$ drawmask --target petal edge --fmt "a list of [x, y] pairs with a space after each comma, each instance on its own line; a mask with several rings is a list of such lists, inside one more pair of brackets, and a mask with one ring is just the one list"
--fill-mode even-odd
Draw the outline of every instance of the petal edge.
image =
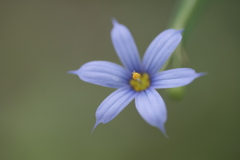
[[173, 88], [187, 85], [197, 78], [206, 74], [207, 73], [196, 73], [195, 70], [194, 70], [190, 68], [175, 68], [177, 69], [172, 69], [160, 72], [153, 76], [152, 81], [151, 87], [155, 88], [156, 89]]
[[136, 96], [136, 92], [135, 92], [128, 87], [124, 87], [115, 91], [108, 96], [100, 105], [97, 110], [95, 115], [96, 117], [96, 122], [93, 129], [94, 130], [99, 123], [103, 123], [103, 124], [108, 122], [115, 118], [135, 97]]
[[137, 47], [136, 46], [134, 39], [128, 28], [125, 25], [118, 23], [116, 19], [113, 19], [112, 22], [113, 23], [113, 27], [111, 31], [111, 36], [113, 45], [116, 52], [123, 65], [132, 72], [135, 71], [140, 72], [142, 67], [141, 68], [141, 63]]
[[166, 131], [164, 125], [167, 119], [167, 110], [164, 102], [162, 98], [159, 94], [155, 89], [150, 88], [146, 90], [139, 93], [136, 97], [135, 101], [136, 107], [139, 113], [146, 122], [151, 125], [160, 129], [165, 136], [168, 137], [166, 133]]
[[181, 30], [167, 29], [159, 34], [151, 43], [147, 49], [144, 55], [143, 60], [143, 64], [145, 71], [153, 75], [154, 74], [158, 72], [165, 63], [180, 42], [182, 38], [182, 36], [181, 34], [183, 30]]
[[115, 88], [119, 88], [128, 85], [128, 81], [130, 76], [131, 78], [131, 73], [119, 65], [116, 64], [111, 62], [105, 61], [92, 61], [87, 63], [86, 63], [77, 70], [75, 71], [69, 71], [70, 74], [74, 74], [79, 76], [80, 79], [86, 82], [102, 86], [106, 87]]

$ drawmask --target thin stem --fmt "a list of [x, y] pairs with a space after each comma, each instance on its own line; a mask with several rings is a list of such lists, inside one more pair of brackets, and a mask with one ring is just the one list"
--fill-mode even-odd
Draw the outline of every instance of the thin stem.
[[[172, 57], [173, 56], [177, 56], [179, 60], [180, 61], [174, 62], [175, 66], [181, 67], [182, 59], [182, 55], [180, 54], [184, 54], [186, 53], [181, 53], [181, 51], [186, 42], [186, 40], [190, 32], [193, 27], [193, 24], [195, 24], [196, 20], [200, 13], [204, 5], [208, 0], [179, 0], [175, 8], [171, 19], [170, 20], [169, 27], [167, 28], [180, 29], [185, 29], [183, 33], [183, 39], [181, 43], [162, 68], [161, 70], [165, 70], [168, 65], [170, 60]], [[186, 55], [183, 56], [186, 57]], [[176, 57], [175, 60], [177, 59]]]

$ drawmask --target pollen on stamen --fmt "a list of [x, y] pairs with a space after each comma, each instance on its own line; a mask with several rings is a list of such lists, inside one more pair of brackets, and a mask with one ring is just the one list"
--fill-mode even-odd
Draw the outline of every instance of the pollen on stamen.
[[133, 73], [132, 71], [132, 77], [134, 80], [138, 80], [141, 76], [140, 74], [134, 71]]

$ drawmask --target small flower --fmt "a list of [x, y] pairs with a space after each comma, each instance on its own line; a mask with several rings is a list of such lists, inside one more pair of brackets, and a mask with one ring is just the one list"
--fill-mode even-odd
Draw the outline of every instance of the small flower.
[[118, 89], [111, 94], [101, 103], [96, 112], [96, 121], [94, 128], [100, 123], [106, 123], [114, 119], [135, 97], [135, 102], [136, 108], [144, 120], [151, 125], [159, 128], [166, 136], [166, 133], [164, 125], [167, 119], [167, 113], [166, 106], [162, 98], [155, 89], [171, 88], [183, 86], [190, 83], [195, 79], [205, 74], [203, 73], [196, 73], [193, 69], [187, 68], [182, 68], [172, 69], [160, 72], [158, 72], [175, 49], [182, 39], [181, 30], [168, 29], [159, 34], [152, 42], [149, 46], [144, 55], [142, 62], [141, 62], [138, 51], [133, 38], [127, 27], [118, 23], [114, 18], [113, 23], [113, 28], [111, 32], [112, 41], [117, 54], [124, 66], [124, 67], [114, 63], [105, 61], [92, 61], [85, 64], [77, 70], [68, 72], [70, 73], [78, 75], [81, 80], [98, 85], [105, 86], [103, 87], [117, 88]]

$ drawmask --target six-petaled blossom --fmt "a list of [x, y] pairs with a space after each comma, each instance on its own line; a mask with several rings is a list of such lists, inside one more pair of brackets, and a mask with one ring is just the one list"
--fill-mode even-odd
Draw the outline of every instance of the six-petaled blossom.
[[164, 64], [178, 45], [182, 39], [181, 30], [168, 29], [159, 34], [151, 43], [147, 49], [141, 62], [136, 45], [132, 36], [127, 27], [119, 23], [115, 20], [113, 20], [113, 28], [111, 32], [111, 36], [114, 48], [124, 67], [114, 63], [106, 61], [92, 61], [85, 64], [77, 70], [68, 72], [69, 73], [78, 75], [81, 80], [98, 85], [105, 86], [103, 87], [117, 88], [118, 89], [111, 94], [101, 103], [96, 112], [96, 122], [94, 128], [100, 123], [107, 123], [113, 119], [135, 98], [136, 109], [145, 121], [151, 125], [159, 128], [166, 136], [166, 133], [164, 125], [167, 119], [167, 111], [166, 106], [162, 98], [155, 89], [159, 89], [179, 87], [190, 83], [195, 79], [205, 74], [203, 73], [196, 73], [193, 69], [187, 68], [182, 68], [172, 69], [160, 72], [159, 71]]

